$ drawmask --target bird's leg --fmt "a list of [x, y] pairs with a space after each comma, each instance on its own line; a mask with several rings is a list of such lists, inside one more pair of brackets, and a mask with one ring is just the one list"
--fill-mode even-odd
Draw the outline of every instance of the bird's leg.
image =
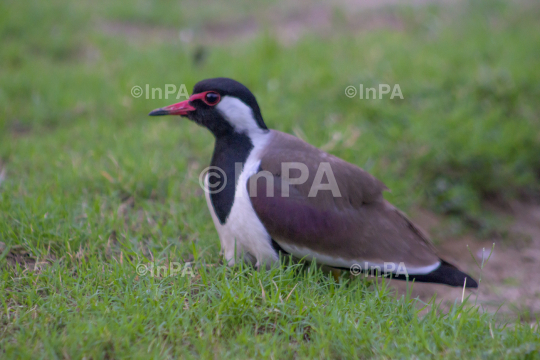
[[221, 239], [222, 247], [221, 251], [223, 254], [224, 261], [231, 267], [235, 265], [237, 259], [241, 259], [241, 249], [238, 245], [236, 239], [232, 238], [224, 238], [226, 239]]
[[237, 254], [235, 254], [234, 248], [232, 249], [227, 249], [223, 252], [223, 256], [224, 260], [230, 268], [234, 266], [236, 262], [236, 258]]
[[337, 269], [332, 269], [331, 272], [333, 276], [335, 281], [338, 282], [339, 282], [339, 278], [341, 274], [341, 270]]
[[272, 259], [257, 259], [256, 263], [255, 264], [255, 268], [260, 271], [262, 269], [268, 270], [271, 269], [277, 262], [278, 264], [280, 263]]

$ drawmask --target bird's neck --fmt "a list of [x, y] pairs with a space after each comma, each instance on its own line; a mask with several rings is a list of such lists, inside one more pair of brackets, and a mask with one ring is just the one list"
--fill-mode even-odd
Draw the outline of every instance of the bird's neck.
[[211, 162], [211, 166], [215, 166], [220, 167], [223, 171], [232, 166], [233, 170], [236, 163], [244, 163], [249, 155], [254, 146], [252, 140], [248, 135], [234, 132], [224, 136], [216, 137], [214, 150]]
[[224, 170], [230, 167], [235, 168], [235, 164], [244, 164], [247, 158], [253, 149], [260, 146], [262, 143], [266, 143], [266, 139], [270, 134], [270, 130], [264, 129], [258, 129], [243, 133], [232, 131], [220, 136], [216, 136], [214, 151], [210, 166], [217, 166]]
[[[235, 189], [238, 178], [249, 155], [254, 147], [252, 140], [249, 135], [234, 132], [225, 136], [216, 137], [214, 152], [212, 157], [211, 166], [219, 168], [221, 173], [226, 177], [226, 184], [220, 191], [210, 194], [210, 198], [216, 214], [221, 224], [225, 223], [232, 207], [235, 195]], [[209, 178], [209, 182], [218, 181], [217, 179]]]

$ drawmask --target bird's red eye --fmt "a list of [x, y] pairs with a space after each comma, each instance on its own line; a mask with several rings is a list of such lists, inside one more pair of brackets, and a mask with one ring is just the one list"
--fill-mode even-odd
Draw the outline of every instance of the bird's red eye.
[[205, 95], [204, 102], [208, 105], [213, 106], [217, 104], [220, 100], [220, 95], [217, 93], [213, 92], [209, 92]]

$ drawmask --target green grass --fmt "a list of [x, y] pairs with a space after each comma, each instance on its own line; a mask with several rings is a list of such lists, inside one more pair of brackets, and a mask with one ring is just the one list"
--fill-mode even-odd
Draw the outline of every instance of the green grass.
[[57, 262], [38, 275], [31, 273], [12, 279], [5, 273], [3, 281], [9, 286], [17, 286], [18, 290], [10, 295], [10, 302], [20, 304], [9, 312], [11, 317], [5, 331], [11, 335], [2, 344], [7, 356], [54, 358], [58, 357], [115, 358], [160, 358], [170, 356], [192, 358], [204, 357], [251, 358], [265, 357], [282, 358], [314, 358], [372, 357], [409, 358], [414, 354], [424, 357], [444, 355], [449, 358], [476, 357], [533, 357], [538, 347], [538, 337], [528, 325], [517, 325], [506, 328], [496, 324], [490, 315], [482, 313], [477, 309], [458, 304], [445, 315], [440, 315], [434, 305], [425, 317], [419, 317], [413, 301], [404, 297], [396, 300], [385, 287], [368, 286], [360, 280], [341, 285], [315, 271], [297, 272], [295, 268], [279, 269], [263, 273], [247, 269], [229, 270], [222, 266], [196, 270], [197, 276], [192, 279], [189, 275], [157, 279], [148, 276], [137, 278], [133, 267], [124, 260], [124, 264], [96, 256], [87, 259], [74, 255], [69, 261], [69, 272], [64, 265]]
[[[6, 177], [0, 185], [0, 240], [8, 246], [0, 256], [0, 357], [83, 358], [187, 357], [280, 358], [302, 357], [461, 358], [540, 358], [538, 327], [518, 322], [505, 327], [477, 308], [458, 304], [445, 315], [432, 306], [421, 316], [414, 300], [394, 297], [386, 288], [355, 281], [338, 284], [319, 272], [280, 268], [267, 272], [202, 265], [219, 263], [219, 243], [198, 184], [198, 174], [208, 164], [214, 141], [207, 131], [181, 119], [147, 118], [148, 111], [176, 101], [130, 97], [133, 85], [156, 87], [185, 83], [189, 90], [200, 79], [225, 75], [245, 83], [257, 96], [268, 126], [294, 134], [370, 171], [394, 190], [385, 197], [405, 209], [418, 204], [483, 223], [485, 199], [508, 200], [540, 194], [540, 65], [540, 8], [537, 4], [471, 1], [450, 10], [436, 7], [385, 9], [401, 23], [401, 31], [386, 29], [353, 33], [338, 22], [354, 15], [335, 13], [332, 33], [324, 36], [309, 34], [293, 45], [283, 45], [267, 30], [253, 39], [204, 46], [208, 55], [201, 64], [193, 60], [200, 47], [169, 35], [187, 27], [198, 31], [211, 21], [233, 22], [250, 14], [259, 19], [274, 3], [255, 9], [238, 0], [239, 12], [218, 3], [137, 1], [132, 4], [100, 1], [83, 3], [56, 0], [19, 2], [6, 0], [0, 4], [0, 162]], [[194, 261], [197, 277], [137, 277], [136, 264]], [[366, 87], [399, 83], [405, 99], [363, 100], [345, 97], [345, 87], [362, 83]], [[117, 33], [106, 29], [108, 23], [141, 27], [142, 32]], [[157, 36], [143, 36], [155, 28]]]

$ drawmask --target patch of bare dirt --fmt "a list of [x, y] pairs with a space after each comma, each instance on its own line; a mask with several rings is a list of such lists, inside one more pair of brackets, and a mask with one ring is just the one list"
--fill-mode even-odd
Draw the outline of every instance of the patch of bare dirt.
[[[504, 239], [496, 238], [485, 240], [476, 239], [470, 234], [445, 240], [439, 245], [440, 255], [477, 279], [481, 276], [481, 282], [478, 290], [466, 290], [465, 296], [470, 294], [473, 301], [477, 298], [478, 304], [491, 312], [498, 311], [498, 315], [503, 318], [513, 318], [520, 316], [523, 321], [533, 322], [540, 318], [540, 282], [538, 278], [540, 271], [540, 206], [515, 202], [511, 204], [510, 214], [501, 212], [501, 216], [511, 216], [512, 220], [508, 237]], [[461, 300], [463, 289], [450, 287], [442, 285], [417, 283], [413, 287], [412, 296], [417, 297], [426, 302], [436, 293], [438, 301], [447, 306]], [[418, 210], [411, 216], [417, 224], [429, 232], [439, 232], [443, 218], [424, 210]], [[404, 282], [392, 281], [392, 286], [398, 290], [398, 294], [405, 293], [407, 286]], [[481, 263], [483, 258], [487, 259], [492, 248], [495, 243], [494, 251], [481, 272], [476, 262]], [[473, 260], [471, 253], [475, 256]]]
[[200, 45], [205, 45], [249, 39], [263, 32], [267, 32], [275, 37], [284, 44], [293, 44], [306, 34], [311, 33], [322, 35], [329, 35], [336, 31], [343, 31], [347, 33], [355, 33], [383, 28], [401, 31], [404, 27], [402, 19], [385, 9], [395, 6], [420, 6], [428, 4], [440, 4], [455, 3], [461, 0], [364, 0], [360, 1], [344, 0], [336, 0], [329, 2], [310, 2], [297, 0], [292, 2], [278, 4], [261, 14], [256, 11], [257, 7], [243, 18], [229, 19], [216, 19], [188, 28], [181, 28], [154, 26], [146, 24], [119, 22], [102, 22], [97, 25], [105, 34], [124, 37], [131, 42], [165, 42], [178, 41]]
[[16, 268], [17, 266], [25, 271], [40, 271], [44, 265], [48, 265], [53, 259], [50, 256], [46, 259], [40, 259], [35, 257], [21, 245], [14, 245], [9, 247], [4, 243], [0, 241], [0, 259], [5, 257], [8, 266]]
[[112, 36], [117, 36], [126, 38], [129, 42], [158, 42], [173, 41], [178, 39], [180, 35], [180, 30], [178, 29], [158, 26], [153, 26], [145, 24], [125, 22], [115, 22], [102, 22], [97, 25], [105, 34]]
[[398, 5], [403, 6], [403, 5], [410, 6], [420, 6], [432, 4], [442, 4], [440, 3], [450, 4], [458, 2], [460, 0], [335, 0], [335, 3], [345, 7], [350, 10], [381, 8]]
[[30, 125], [28, 124], [23, 123], [16, 119], [10, 124], [9, 129], [13, 137], [20, 137], [29, 134], [32, 130]]

